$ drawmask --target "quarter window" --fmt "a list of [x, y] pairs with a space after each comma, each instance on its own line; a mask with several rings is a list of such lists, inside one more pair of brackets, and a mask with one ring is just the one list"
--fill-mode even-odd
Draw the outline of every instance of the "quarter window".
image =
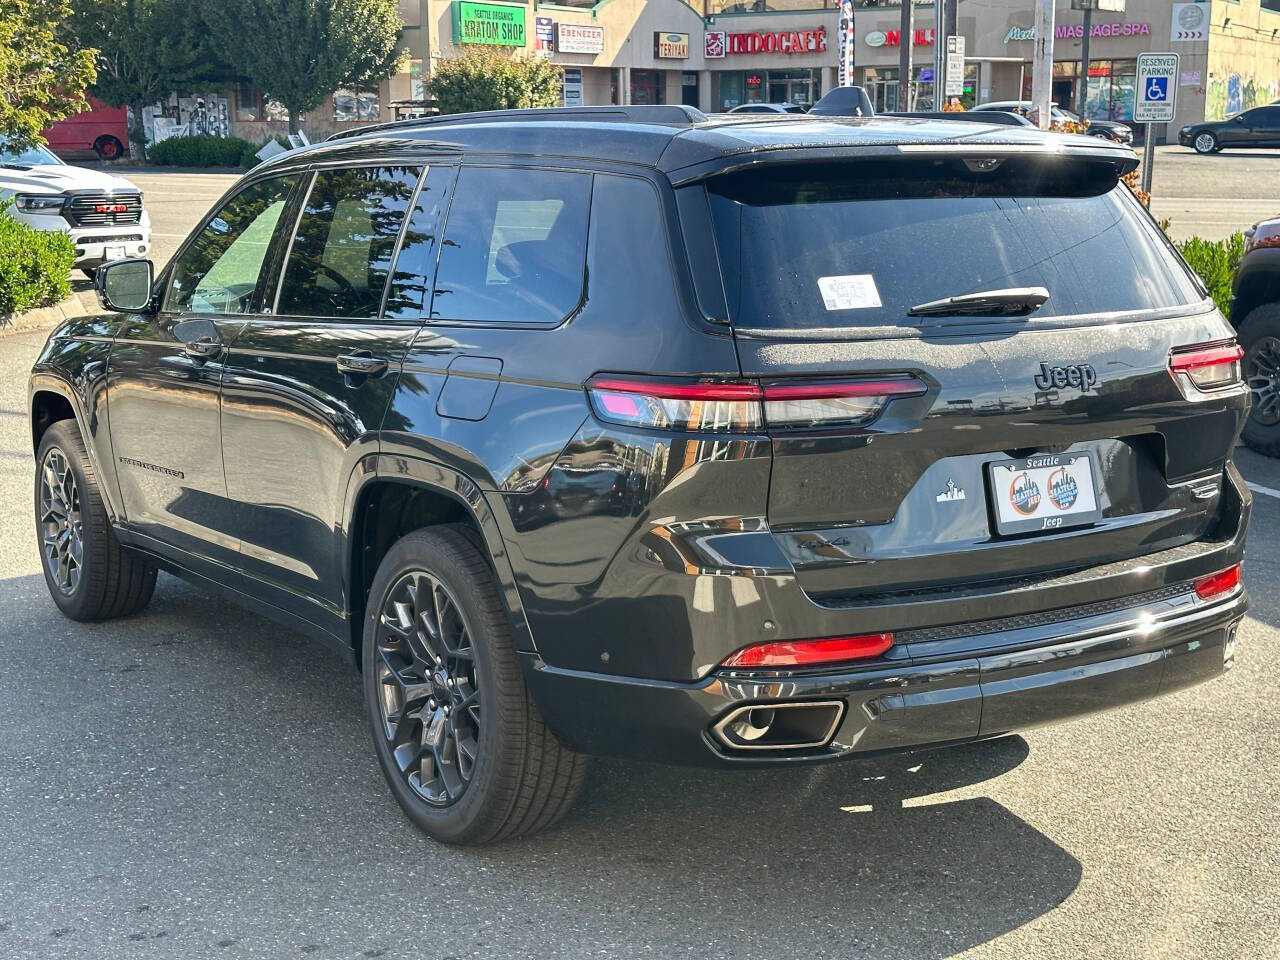
[[388, 319], [419, 321], [426, 313], [424, 307], [429, 301], [430, 284], [435, 272], [437, 242], [442, 225], [450, 185], [457, 171], [455, 166], [432, 166], [428, 170], [417, 196], [404, 233], [400, 251], [391, 278], [383, 316]]
[[378, 317], [396, 242], [422, 168], [397, 166], [327, 170], [316, 174], [288, 255], [276, 310], [279, 315], [351, 319], [372, 319]]
[[212, 217], [176, 262], [165, 300], [165, 311], [243, 315], [253, 309], [253, 297], [270, 243], [290, 192], [300, 179], [297, 175], [263, 181], [248, 187], [239, 193]]
[[518, 323], [554, 323], [565, 319], [578, 305], [582, 298], [592, 178], [589, 174], [541, 170], [468, 167], [460, 171], [441, 248], [431, 312], [432, 319], [477, 322]]

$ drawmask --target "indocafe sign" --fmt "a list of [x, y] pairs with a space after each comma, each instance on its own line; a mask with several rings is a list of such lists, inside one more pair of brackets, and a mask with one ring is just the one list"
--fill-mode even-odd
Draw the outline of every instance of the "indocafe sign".
[[815, 29], [796, 31], [733, 33], [727, 34], [727, 54], [732, 55], [742, 55], [768, 53], [777, 53], [793, 55], [809, 53], [824, 52], [827, 48], [826, 32], [825, 27], [820, 26]]

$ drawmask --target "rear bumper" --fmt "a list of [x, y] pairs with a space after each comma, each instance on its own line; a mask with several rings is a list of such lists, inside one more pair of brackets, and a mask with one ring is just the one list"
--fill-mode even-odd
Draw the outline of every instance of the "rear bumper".
[[[1224, 656], [1249, 603], [1242, 587], [1224, 599], [1201, 601], [1188, 583], [1184, 590], [1150, 595], [1129, 607], [1034, 626], [949, 637], [920, 646], [919, 655], [903, 661], [838, 672], [798, 673], [719, 671], [696, 683], [686, 684], [559, 670], [527, 656], [526, 679], [548, 723], [567, 744], [581, 751], [695, 765], [728, 765], [820, 762], [860, 754], [925, 747], [988, 737], [1141, 701], [1217, 677], [1225, 671]], [[747, 704], [784, 704], [810, 701], [842, 704], [834, 733], [821, 746], [777, 752], [728, 748], [712, 731], [721, 719]]]

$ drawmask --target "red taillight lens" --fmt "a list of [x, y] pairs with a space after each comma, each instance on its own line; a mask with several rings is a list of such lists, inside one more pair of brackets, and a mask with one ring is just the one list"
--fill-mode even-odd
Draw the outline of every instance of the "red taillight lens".
[[761, 389], [757, 384], [745, 382], [709, 382], [683, 383], [596, 377], [587, 384], [588, 394], [597, 417], [606, 421], [642, 427], [714, 432], [739, 432], [759, 430], [761, 426]]
[[1170, 355], [1170, 370], [1175, 379], [1183, 374], [1195, 388], [1206, 391], [1220, 389], [1238, 384], [1241, 379], [1240, 361], [1244, 352], [1237, 343], [1232, 342], [1199, 346], [1175, 351]]
[[760, 432], [765, 426], [782, 429], [812, 429], [862, 425], [873, 421], [892, 398], [923, 395], [928, 389], [922, 381], [912, 376], [879, 377], [833, 382], [758, 383], [753, 381], [693, 382], [649, 381], [607, 376], [594, 378], [586, 385], [595, 415], [605, 421], [643, 427], [713, 432]]
[[1194, 583], [1194, 588], [1200, 599], [1207, 600], [1233, 591], [1240, 585], [1242, 577], [1242, 565], [1238, 564], [1219, 572], [1197, 579]]
[[893, 633], [879, 633], [866, 635], [809, 640], [768, 642], [745, 647], [724, 660], [721, 666], [747, 668], [778, 668], [839, 663], [878, 657], [893, 645]]

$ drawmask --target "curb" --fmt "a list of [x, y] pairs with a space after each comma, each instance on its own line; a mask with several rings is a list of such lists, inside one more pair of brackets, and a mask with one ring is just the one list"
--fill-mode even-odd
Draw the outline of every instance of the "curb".
[[7, 317], [0, 317], [0, 338], [13, 334], [42, 330], [52, 329], [66, 320], [92, 313], [97, 310], [96, 297], [92, 291], [73, 291], [67, 298], [52, 306], [30, 310]]

